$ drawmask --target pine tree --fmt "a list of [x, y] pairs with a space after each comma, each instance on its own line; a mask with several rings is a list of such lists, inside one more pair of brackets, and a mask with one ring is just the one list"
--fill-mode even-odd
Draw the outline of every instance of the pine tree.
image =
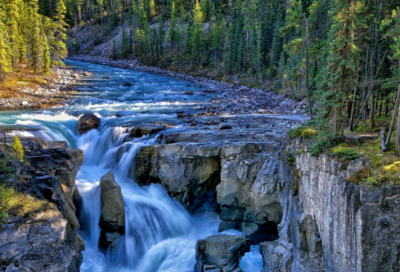
[[43, 51], [43, 73], [46, 74], [50, 74], [50, 70], [51, 60], [49, 46], [47, 38], [44, 32], [45, 31], [42, 31], [42, 35]]
[[159, 17], [158, 25], [157, 42], [157, 54], [159, 55], [158, 59], [159, 58], [163, 55], [163, 42], [165, 37], [164, 32], [164, 26], [162, 18], [162, 14], [160, 14]]
[[64, 65], [63, 61], [68, 55], [67, 46], [66, 48], [65, 40], [67, 39], [66, 30], [67, 25], [64, 20], [65, 16], [66, 8], [63, 0], [57, 0], [55, 15], [53, 26], [53, 36], [50, 43], [50, 52], [52, 59], [52, 66]]
[[11, 68], [11, 63], [10, 50], [8, 42], [8, 33], [4, 23], [4, 19], [6, 18], [5, 13], [4, 3], [0, 1], [0, 82], [4, 79], [4, 75], [3, 74], [8, 72]]
[[10, 0], [6, 6], [6, 12], [5, 16], [7, 17], [8, 27], [7, 26], [8, 32], [9, 44], [12, 61], [12, 66], [15, 68], [18, 62], [19, 58], [19, 52], [18, 47], [21, 42], [22, 37], [21, 37], [18, 24], [20, 17], [21, 12], [20, 9], [21, 5], [21, 1], [19, 0]]
[[127, 40], [125, 27], [122, 32], [121, 43], [121, 57], [122, 59], [126, 59], [127, 55]]
[[329, 43], [326, 59], [326, 64], [324, 68], [321, 72], [322, 80], [319, 86], [320, 116], [323, 120], [319, 124], [324, 126], [340, 137], [343, 135], [345, 117], [344, 107], [348, 100], [350, 91], [354, 88], [355, 80], [354, 76], [359, 60], [359, 51], [356, 46], [355, 39], [357, 28], [359, 24], [356, 16], [362, 12], [363, 7], [362, 3], [351, 0], [335, 0], [331, 8], [332, 24], [328, 35]]
[[191, 51], [191, 55], [193, 62], [194, 67], [198, 67], [200, 65], [201, 61], [201, 55], [204, 43], [204, 36], [205, 34], [203, 28], [203, 16], [199, 2], [196, 0], [196, 3], [193, 12], [193, 24], [189, 30], [190, 34], [190, 38], [189, 42]]
[[171, 49], [174, 48], [177, 38], [178, 33], [177, 28], [177, 22], [175, 14], [176, 13], [175, 8], [175, 3], [176, 2], [172, 1], [171, 6], [171, 12], [170, 23], [168, 32], [167, 36], [171, 43], [170, 45]]

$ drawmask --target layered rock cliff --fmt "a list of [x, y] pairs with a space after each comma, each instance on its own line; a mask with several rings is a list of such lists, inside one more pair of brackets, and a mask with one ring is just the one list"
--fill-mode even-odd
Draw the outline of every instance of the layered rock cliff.
[[83, 240], [78, 233], [79, 223], [75, 214], [76, 208], [72, 199], [80, 197], [75, 184], [75, 179], [83, 160], [83, 151], [76, 149], [69, 149], [66, 142], [44, 142], [36, 138], [21, 139], [29, 165], [21, 167], [19, 171], [25, 181], [13, 184], [15, 191], [21, 194], [33, 196], [37, 199], [49, 204], [21, 217], [10, 214], [5, 223], [1, 226], [0, 235], [0, 260], [3, 271], [78, 271], [82, 260], [81, 252], [86, 248]]
[[279, 225], [279, 239], [273, 242], [262, 243], [262, 248], [265, 264], [273, 271], [360, 271], [364, 272], [375, 271], [399, 271], [400, 267], [399, 250], [400, 240], [397, 223], [399, 219], [400, 212], [398, 208], [400, 185], [386, 183], [379, 187], [358, 185], [362, 181], [354, 179], [361, 170], [368, 166], [360, 159], [349, 162], [341, 161], [324, 154], [317, 157], [311, 157], [307, 150], [307, 145], [304, 145], [305, 152], [297, 155], [294, 153], [304, 144], [298, 139], [286, 148], [293, 154], [295, 161], [294, 169], [298, 172], [295, 188], [284, 195], [282, 204], [284, 212], [282, 221]]
[[357, 174], [368, 165], [361, 159], [348, 162], [339, 160], [325, 154], [313, 158], [309, 153], [308, 140], [290, 139], [286, 135], [287, 130], [298, 125], [300, 120], [288, 118], [275, 119], [268, 117], [264, 119], [242, 117], [237, 119], [227, 119], [223, 121], [232, 127], [227, 130], [209, 130], [200, 128], [181, 131], [165, 132], [163, 137], [166, 144], [142, 147], [135, 159], [129, 175], [141, 185], [147, 185], [153, 182], [162, 184], [169, 194], [185, 205], [191, 211], [210, 209], [219, 213], [222, 221], [219, 227], [220, 231], [231, 228], [242, 230], [244, 235], [254, 244], [260, 244], [260, 250], [263, 256], [265, 271], [291, 271], [295, 272], [324, 271], [399, 271], [400, 260], [399, 255], [400, 235], [397, 224], [400, 212], [398, 208], [400, 185], [384, 184], [380, 187], [362, 185], [357, 179]]

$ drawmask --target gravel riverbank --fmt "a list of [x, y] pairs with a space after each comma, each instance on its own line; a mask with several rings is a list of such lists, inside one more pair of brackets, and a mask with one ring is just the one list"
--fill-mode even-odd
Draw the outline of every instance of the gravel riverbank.
[[64, 68], [60, 68], [53, 72], [52, 75], [40, 77], [40, 81], [32, 75], [27, 79], [19, 81], [16, 81], [14, 86], [7, 90], [5, 86], [1, 91], [0, 100], [0, 110], [28, 109], [49, 108], [56, 106], [62, 106], [65, 100], [70, 96], [69, 91], [71, 91], [73, 85], [83, 76], [83, 73], [78, 73], [72, 70]]

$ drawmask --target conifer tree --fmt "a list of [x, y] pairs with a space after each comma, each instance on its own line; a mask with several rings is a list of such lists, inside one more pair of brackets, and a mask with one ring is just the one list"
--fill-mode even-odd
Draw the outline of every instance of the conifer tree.
[[125, 27], [122, 32], [121, 43], [121, 58], [124, 59], [127, 57], [127, 40]]
[[42, 35], [43, 53], [43, 73], [46, 74], [50, 74], [50, 70], [51, 60], [49, 46], [47, 38], [44, 32], [45, 31], [42, 31]]
[[324, 121], [318, 124], [325, 126], [339, 137], [343, 135], [345, 116], [344, 107], [349, 98], [349, 94], [355, 84], [355, 80], [354, 76], [359, 59], [359, 51], [355, 42], [356, 31], [359, 26], [357, 15], [362, 12], [363, 6], [361, 2], [350, 0], [335, 0], [331, 8], [332, 24], [328, 35], [329, 41], [329, 46], [327, 51], [326, 64], [322, 72], [322, 80], [319, 89], [320, 100], [321, 104], [320, 109], [320, 116]]
[[57, 3], [55, 12], [55, 16], [53, 26], [53, 37], [50, 43], [50, 50], [52, 61], [52, 65], [55, 66], [64, 65], [63, 61], [68, 55], [67, 47], [66, 46], [65, 41], [67, 37], [66, 33], [66, 29], [67, 25], [64, 20], [65, 16], [66, 8], [63, 0], [57, 0]]
[[19, 58], [19, 52], [18, 47], [21, 42], [22, 37], [21, 37], [18, 25], [20, 18], [21, 11], [20, 10], [21, 4], [21, 0], [10, 0], [6, 6], [6, 13], [5, 15], [7, 19], [8, 25], [7, 27], [8, 31], [9, 44], [12, 62], [12, 66], [15, 68], [18, 62]]
[[201, 56], [202, 50], [204, 43], [204, 36], [205, 34], [203, 28], [203, 14], [201, 10], [201, 7], [198, 0], [196, 0], [196, 3], [193, 12], [193, 24], [189, 30], [190, 34], [190, 40], [188, 41], [190, 45], [191, 51], [191, 55], [193, 62], [193, 64], [196, 68], [200, 65], [201, 61]]
[[4, 2], [0, 2], [0, 81], [2, 81], [4, 77], [3, 74], [9, 72], [9, 71], [11, 67], [11, 60], [10, 56], [8, 40], [8, 35], [4, 22], [5, 17], [6, 19], [5, 12]]
[[171, 49], [174, 48], [175, 44], [177, 40], [178, 31], [177, 30], [177, 24], [175, 7], [175, 3], [176, 2], [172, 1], [171, 6], [171, 12], [170, 23], [168, 33], [167, 35], [170, 42]]

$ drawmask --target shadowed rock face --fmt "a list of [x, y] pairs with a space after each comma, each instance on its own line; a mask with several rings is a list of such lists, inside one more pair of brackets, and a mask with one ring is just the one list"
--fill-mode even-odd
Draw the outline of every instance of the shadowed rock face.
[[77, 123], [77, 128], [80, 135], [81, 133], [81, 135], [87, 132], [92, 129], [100, 127], [99, 126], [101, 121], [97, 116], [92, 113], [84, 113], [80, 118]]
[[211, 271], [228, 272], [234, 271], [237, 272], [243, 271], [239, 267], [239, 262], [241, 257], [250, 250], [250, 244], [248, 240], [241, 236], [237, 236], [222, 234], [214, 235], [202, 240], [198, 240], [196, 246], [196, 259], [195, 272]]
[[99, 249], [104, 252], [106, 252], [107, 248], [116, 240], [121, 237], [124, 233], [125, 225], [125, 217], [124, 202], [120, 186], [116, 182], [112, 171], [108, 171], [105, 175], [101, 177], [100, 183], [101, 195], [101, 208], [102, 210], [100, 218], [99, 225], [101, 229], [101, 235], [99, 241]]
[[21, 172], [27, 181], [18, 183], [14, 186], [14, 190], [20, 193], [32, 195], [38, 198], [55, 204], [54, 208], [47, 208], [28, 217], [24, 218], [13, 216], [9, 217], [3, 226], [0, 235], [0, 265], [7, 271], [67, 271], [71, 272], [78, 271], [82, 261], [82, 251], [86, 248], [83, 240], [78, 233], [80, 226], [75, 213], [76, 209], [72, 197], [77, 191], [75, 180], [77, 174], [83, 161], [83, 151], [76, 149], [69, 149], [67, 143], [63, 141], [53, 142], [44, 142], [37, 138], [21, 138], [29, 165], [21, 168]]
[[[298, 191], [286, 189], [282, 199], [283, 214], [282, 221], [279, 225], [279, 239], [275, 241], [262, 243], [260, 248], [264, 259], [264, 263], [272, 272], [285, 271], [301, 272], [312, 271], [358, 271], [362, 272], [385, 271], [399, 271], [400, 263], [399, 255], [400, 237], [398, 224], [400, 217], [399, 202], [400, 186], [388, 183], [378, 187], [360, 185], [348, 181], [367, 166], [361, 158], [348, 163], [339, 161], [325, 154], [313, 158], [308, 152], [310, 148], [308, 144], [302, 143], [299, 138], [289, 143], [285, 148], [295, 159], [294, 167], [298, 176], [289, 182], [298, 182]], [[295, 151], [302, 148], [306, 151], [300, 154]]]

